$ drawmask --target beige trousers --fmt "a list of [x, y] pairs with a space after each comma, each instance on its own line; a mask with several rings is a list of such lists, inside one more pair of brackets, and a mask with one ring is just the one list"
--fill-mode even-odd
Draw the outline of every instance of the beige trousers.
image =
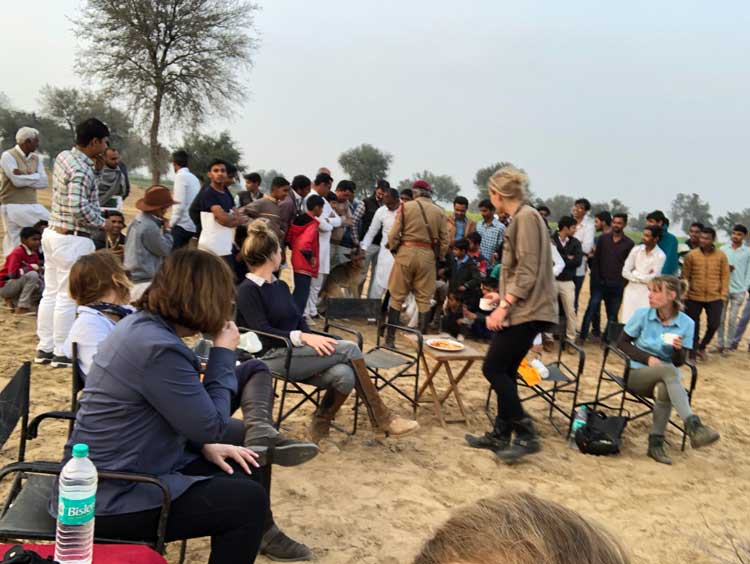
[[558, 293], [566, 318], [566, 338], [572, 342], [575, 342], [576, 336], [576, 331], [577, 319], [575, 309], [575, 285], [573, 281], [555, 281]]

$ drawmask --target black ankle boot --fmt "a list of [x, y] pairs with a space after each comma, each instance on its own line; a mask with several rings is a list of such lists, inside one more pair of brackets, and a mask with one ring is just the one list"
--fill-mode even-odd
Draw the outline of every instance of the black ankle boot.
[[493, 429], [482, 436], [477, 436], [469, 434], [465, 434], [465, 439], [469, 447], [480, 449], [487, 449], [496, 452], [506, 449], [510, 446], [511, 434], [512, 429], [510, 423], [496, 417]]
[[[390, 325], [400, 325], [400, 311], [393, 308], [389, 308], [387, 315], [387, 323]], [[395, 327], [390, 326], [386, 328], [386, 337], [385, 342], [386, 346], [393, 347], [395, 346]]]
[[513, 464], [525, 456], [531, 454], [541, 451], [540, 438], [536, 432], [532, 420], [528, 417], [512, 422], [513, 431], [515, 432], [515, 438], [512, 442], [510, 448], [496, 452], [496, 456], [508, 464]]
[[429, 327], [431, 315], [429, 311], [427, 312], [419, 312], [418, 317], [418, 328], [420, 332], [424, 335], [429, 333]]

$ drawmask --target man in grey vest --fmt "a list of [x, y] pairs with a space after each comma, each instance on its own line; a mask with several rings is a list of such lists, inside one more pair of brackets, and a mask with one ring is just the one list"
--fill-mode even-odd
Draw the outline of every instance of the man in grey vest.
[[3, 241], [3, 249], [5, 257], [20, 244], [20, 232], [23, 227], [32, 226], [41, 220], [47, 220], [49, 216], [48, 210], [37, 202], [37, 190], [47, 188], [48, 181], [41, 157], [36, 151], [40, 144], [39, 131], [29, 127], [22, 127], [16, 134], [16, 144], [13, 148], [2, 153], [0, 161], [0, 213], [2, 217], [5, 235]]

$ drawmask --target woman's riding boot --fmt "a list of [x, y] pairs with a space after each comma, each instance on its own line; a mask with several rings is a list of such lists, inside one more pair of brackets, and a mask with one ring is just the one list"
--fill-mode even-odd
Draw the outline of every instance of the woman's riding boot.
[[324, 438], [329, 437], [330, 427], [335, 415], [348, 397], [348, 394], [344, 394], [332, 389], [327, 389], [320, 405], [313, 415], [311, 426], [311, 440], [317, 444]]
[[700, 417], [693, 415], [686, 419], [685, 423], [686, 431], [690, 438], [691, 446], [696, 449], [713, 443], [719, 440], [720, 436], [718, 432], [702, 424]]
[[670, 465], [672, 464], [672, 460], [667, 454], [665, 448], [665, 440], [664, 435], [655, 435], [651, 434], [649, 438], [647, 455], [656, 461], [663, 464]]
[[512, 431], [511, 423], [496, 417], [493, 429], [482, 436], [477, 436], [469, 434], [465, 434], [465, 439], [470, 447], [480, 449], [487, 449], [495, 452], [507, 449], [510, 446]]
[[535, 430], [532, 419], [528, 416], [512, 422], [513, 431], [515, 432], [515, 437], [512, 442], [510, 448], [495, 452], [496, 456], [505, 462], [511, 464], [516, 462], [523, 457], [541, 451], [541, 445], [539, 436]]
[[406, 419], [392, 414], [382, 400], [371, 379], [364, 358], [350, 360], [351, 364], [356, 376], [357, 388], [367, 408], [368, 414], [374, 427], [391, 436], [401, 436], [417, 430], [419, 426], [417, 421]]

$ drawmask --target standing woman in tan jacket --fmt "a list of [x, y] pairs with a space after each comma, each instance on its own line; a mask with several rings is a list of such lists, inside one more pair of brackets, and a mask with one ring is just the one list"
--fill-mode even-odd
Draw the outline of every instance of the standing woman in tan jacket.
[[511, 463], [526, 455], [540, 451], [541, 445], [531, 419], [525, 414], [517, 390], [516, 375], [519, 366], [531, 347], [535, 336], [545, 331], [556, 321], [554, 280], [550, 238], [545, 222], [536, 210], [525, 201], [528, 178], [524, 172], [509, 166], [500, 169], [489, 179], [488, 188], [491, 200], [498, 212], [507, 214], [513, 219], [504, 234], [503, 257], [499, 293], [485, 297], [495, 301], [497, 307], [487, 319], [487, 326], [494, 334], [483, 365], [483, 373], [497, 394], [498, 412], [493, 429], [481, 437], [467, 435], [466, 439], [471, 447], [492, 449], [498, 458]]

